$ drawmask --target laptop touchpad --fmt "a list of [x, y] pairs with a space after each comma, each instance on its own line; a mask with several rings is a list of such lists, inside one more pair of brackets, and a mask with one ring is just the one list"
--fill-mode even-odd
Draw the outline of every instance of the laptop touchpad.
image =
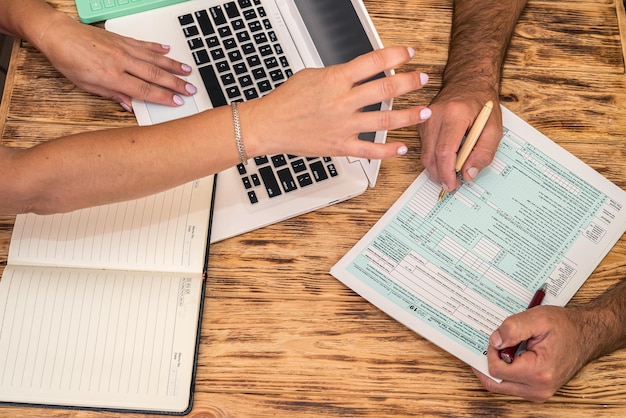
[[195, 100], [191, 97], [180, 96], [185, 100], [183, 105], [175, 107], [166, 106], [164, 105], [146, 102], [146, 107], [151, 118], [152, 124], [155, 124], [188, 116], [199, 113], [198, 107], [196, 105]]

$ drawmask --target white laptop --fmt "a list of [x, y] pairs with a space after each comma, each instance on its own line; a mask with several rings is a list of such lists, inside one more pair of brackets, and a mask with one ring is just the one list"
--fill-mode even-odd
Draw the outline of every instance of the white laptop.
[[[110, 20], [105, 25], [107, 30], [139, 39], [171, 45], [170, 57], [195, 67], [187, 80], [197, 86], [199, 91], [192, 97], [186, 98], [183, 106], [175, 108], [134, 100], [133, 106], [139, 125], [148, 125], [178, 118], [236, 101], [243, 101], [262, 96], [285, 81], [289, 76], [306, 67], [320, 67], [345, 62], [359, 55], [383, 47], [362, 0], [192, 0], [178, 4]], [[340, 157], [276, 155], [251, 159], [246, 166], [241, 164], [218, 174], [211, 242], [215, 242], [354, 197], [375, 184], [381, 161]], [[361, 133], [360, 139], [382, 143], [386, 138], [386, 132]], [[392, 102], [370, 105], [366, 110], [391, 109]]]

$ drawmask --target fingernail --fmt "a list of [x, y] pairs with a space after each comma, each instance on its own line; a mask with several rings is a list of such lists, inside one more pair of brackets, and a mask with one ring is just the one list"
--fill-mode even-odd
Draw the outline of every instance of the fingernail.
[[131, 107], [125, 103], [123, 102], [121, 102], [120, 105], [124, 110], [128, 112], [133, 113], [133, 111]]
[[410, 47], [407, 48], [409, 54], [411, 58], [413, 58], [415, 54], [415, 52], [414, 48]]
[[479, 171], [478, 169], [474, 167], [470, 167], [469, 169], [468, 167], [467, 173], [470, 178], [469, 180], [473, 180], [475, 178]]
[[423, 120], [425, 120], [431, 117], [432, 113], [432, 112], [429, 108], [425, 108], [420, 111], [420, 118]]
[[404, 155], [408, 152], [408, 148], [406, 146], [402, 146], [397, 149], [397, 154], [400, 155]]
[[170, 45], [165, 44], [161, 44], [162, 48], [170, 50], [168, 49], [170, 49]]
[[183, 105], [185, 103], [183, 99], [179, 96], [178, 95], [174, 95], [173, 98], [174, 103], [180, 106], [181, 105]]
[[502, 344], [502, 339], [498, 331], [497, 330], [491, 335], [490, 340], [490, 342], [492, 346], [498, 349], [500, 349]]
[[184, 72], [188, 73], [192, 71], [192, 67], [187, 64], [183, 64], [182, 63], [181, 68]]
[[420, 73], [420, 80], [422, 85], [426, 85], [427, 84], [429, 80], [429, 76], [425, 73]]
[[187, 85], [186, 83], [185, 90], [190, 94], [195, 94], [197, 92], [197, 88], [193, 85], [188, 83]]
[[442, 183], [441, 187], [443, 187], [441, 188], [447, 192], [451, 191], [450, 190], [450, 188], [444, 183]]

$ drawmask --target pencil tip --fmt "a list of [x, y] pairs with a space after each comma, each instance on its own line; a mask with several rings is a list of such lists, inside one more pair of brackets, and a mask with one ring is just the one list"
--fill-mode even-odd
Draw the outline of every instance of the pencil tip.
[[442, 189], [439, 194], [438, 197], [438, 201], [440, 201], [444, 198], [446, 194], [446, 190], [442, 188]]

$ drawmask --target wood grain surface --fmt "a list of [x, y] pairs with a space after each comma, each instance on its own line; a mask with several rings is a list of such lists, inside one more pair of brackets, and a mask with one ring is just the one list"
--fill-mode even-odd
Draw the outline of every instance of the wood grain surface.
[[[194, 405], [191, 417], [379, 417], [410, 416], [605, 417], [626, 416], [626, 349], [590, 363], [549, 401], [541, 405], [486, 392], [468, 366], [392, 320], [329, 275], [328, 270], [373, 225], [421, 171], [419, 138], [415, 127], [390, 132], [388, 141], [404, 140], [409, 146], [408, 156], [383, 163], [377, 186], [352, 200], [212, 245]], [[626, 188], [626, 82], [615, 0], [530, 0], [515, 32], [505, 63], [501, 94], [503, 104], [622, 188]], [[83, 92], [66, 80], [29, 43], [17, 42], [0, 112], [1, 139], [8, 146], [26, 147], [62, 135], [89, 130], [135, 125], [135, 119], [117, 104]], [[399, 71], [420, 69], [431, 76], [429, 84], [422, 90], [395, 100], [396, 109], [417, 103], [428, 104], [438, 90], [446, 59], [452, 9], [452, 0], [364, 0], [385, 44], [412, 45], [417, 51], [415, 59]], [[626, 240], [622, 238], [570, 303], [579, 304], [594, 298], [626, 275]], [[0, 416], [23, 417], [94, 417], [130, 415], [87, 411], [0, 406]], [[14, 217], [0, 217], [0, 272], [5, 264]], [[75, 17], [76, 13], [72, 0], [50, 0], [53, 5]], [[173, 145], [185, 138], [172, 138]]]

